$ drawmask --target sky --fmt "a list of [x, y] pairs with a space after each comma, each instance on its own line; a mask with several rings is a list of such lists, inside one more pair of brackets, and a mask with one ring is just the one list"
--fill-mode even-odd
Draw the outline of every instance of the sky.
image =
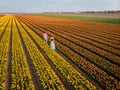
[[71, 12], [88, 11], [97, 11], [114, 10], [120, 10], [120, 0], [0, 0], [0, 12], [13, 12], [20, 13], [18, 12], [27, 13], [32, 13], [49, 12]]

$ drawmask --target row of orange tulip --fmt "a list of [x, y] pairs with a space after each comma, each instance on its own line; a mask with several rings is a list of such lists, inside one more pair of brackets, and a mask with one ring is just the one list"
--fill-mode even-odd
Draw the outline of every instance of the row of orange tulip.
[[[111, 39], [111, 42], [113, 40], [113, 41], [116, 41], [117, 40], [119, 41], [119, 38], [120, 37], [119, 35], [118, 32], [120, 32], [119, 30], [120, 26], [119, 25], [111, 24], [111, 25], [110, 24], [101, 24], [101, 25], [96, 25], [95, 23], [94, 25], [91, 24], [91, 26], [90, 27], [86, 26], [81, 28], [82, 30], [85, 30], [92, 34], [93, 33], [93, 34], [96, 34], [96, 37], [98, 35], [99, 37], [101, 37], [102, 40], [102, 37], [108, 39], [108, 40]], [[90, 31], [92, 31], [90, 32]], [[79, 27], [78, 27], [79, 28]], [[92, 32], [92, 33], [91, 33]]]
[[92, 90], [90, 89], [96, 90], [96, 87], [90, 82], [81, 74], [76, 70], [65, 60], [58, 54], [54, 51], [46, 44], [45, 44], [41, 38], [31, 30], [24, 24], [22, 22], [22, 24], [34, 39], [44, 51], [47, 55], [51, 61], [62, 75], [64, 76], [71, 86], [72, 86], [76, 89], [78, 90], [83, 89], [88, 89]]
[[[84, 39], [83, 41], [73, 38], [71, 34], [71, 36], [64, 34], [64, 33], [63, 29], [61, 32], [61, 27], [59, 31], [59, 28], [55, 29], [56, 28], [52, 28], [48, 30], [50, 30], [50, 31], [55, 33], [56, 35], [64, 38], [74, 43], [87, 49], [99, 55], [100, 56], [104, 57], [111, 61], [112, 62], [113, 62], [119, 65], [120, 67], [120, 57], [110, 53], [106, 51], [92, 45], [85, 42], [84, 43]], [[50, 28], [46, 26], [46, 25], [44, 26], [48, 28]], [[76, 35], [76, 37], [77, 37], [77, 36]]]
[[[74, 30], [74, 28], [69, 28], [71, 29], [67, 28], [63, 28], [63, 27], [59, 25], [60, 26], [56, 25], [58, 26], [54, 25], [50, 25], [52, 24], [48, 25], [50, 24], [42, 24], [45, 26], [52, 29], [56, 29], [55, 30], [67, 35], [76, 39], [80, 41], [83, 41], [97, 47], [104, 50], [112, 53], [118, 55], [120, 55], [120, 51], [112, 47], [110, 47], [104, 44], [97, 42], [96, 41], [98, 40], [94, 40], [99, 37], [93, 38], [95, 39], [91, 39], [91, 36], [83, 34], [80, 32], [79, 31], [79, 35], [75, 34], [74, 35], [74, 31], [73, 33], [70, 32]], [[117, 43], [115, 44], [119, 43], [120, 43], [120, 42], [116, 41], [112, 43]]]
[[[99, 39], [103, 41], [109, 42], [117, 44], [119, 44], [119, 40], [118, 37], [115, 36], [113, 32], [111, 33], [105, 29], [104, 28], [104, 32], [102, 29], [102, 31], [99, 29], [97, 29], [101, 26], [96, 27], [95, 25], [95, 27], [91, 29], [91, 28], [87, 26], [81, 27], [82, 26], [78, 27], [73, 26], [74, 28], [74, 29], [67, 26], [65, 26], [66, 28], [65, 29], [69, 30], [67, 29], [72, 30], [74, 31], [72, 32], [76, 32], [81, 34], [79, 35], [83, 34], [81, 35], [86, 35], [91, 37]], [[114, 29], [114, 31], [115, 31], [115, 30]], [[107, 31], [107, 32], [106, 33], [106, 31]]]
[[[120, 47], [119, 43], [120, 43], [119, 39], [120, 37], [118, 37], [112, 36], [112, 38], [115, 38], [113, 39], [110, 38], [111, 36], [107, 37], [110, 39], [105, 40], [107, 39], [103, 39], [104, 36], [109, 36], [107, 35], [99, 36], [103, 34], [98, 35], [99, 33], [100, 32], [96, 32], [95, 36], [93, 32], [92, 34], [93, 31], [91, 31], [91, 32], [86, 30], [87, 27], [83, 28], [85, 29], [79, 31], [78, 28], [75, 32], [74, 29], [76, 28], [73, 29], [73, 33], [77, 35], [80, 35], [90, 39], [91, 40], [93, 40], [99, 43], [106, 45], [110, 47], [112, 47], [116, 49], [120, 49]], [[88, 28], [89, 28], [89, 27], [88, 26]], [[97, 29], [96, 28], [96, 30], [97, 30]], [[105, 31], [105, 30], [104, 29], [104, 31]], [[83, 33], [83, 31], [84, 31], [84, 32]], [[106, 33], [107, 33], [107, 32], [106, 31]]]
[[[119, 80], [117, 80], [111, 76], [107, 74], [107, 73], [100, 69], [96, 67], [96, 66], [85, 59], [83, 58], [79, 55], [75, 53], [67, 47], [66, 47], [60, 43], [58, 42], [56, 42], [56, 43], [58, 50], [59, 50], [69, 58], [79, 67], [84, 71], [96, 81], [103, 87], [107, 89], [111, 89], [112, 87], [113, 90], [116, 89], [120, 89], [120, 83], [117, 81]], [[115, 83], [112, 83], [113, 82]]]
[[[63, 29], [72, 30], [75, 32], [80, 33], [90, 36], [91, 36], [95, 38], [99, 38], [100, 40], [104, 40], [105, 41], [114, 43], [118, 44], [119, 43], [118, 40], [119, 42], [119, 37], [120, 37], [117, 32], [118, 32], [118, 31], [120, 27], [118, 25], [114, 26], [116, 25], [113, 26], [109, 25], [109, 27], [105, 27], [102, 25], [98, 26], [98, 24], [96, 27], [95, 23], [93, 26], [91, 23], [91, 26], [87, 25], [82, 26], [84, 25], [83, 24], [79, 25], [74, 25], [76, 24], [72, 25], [69, 25], [69, 26], [65, 24], [66, 25], [62, 24], [61, 26], [66, 28]], [[109, 29], [114, 28], [111, 30]], [[59, 25], [54, 25], [57, 26]], [[73, 28], [74, 26], [74, 30]], [[60, 28], [60, 25], [59, 26]]]
[[[80, 40], [78, 41], [82, 40], [80, 41], [84, 41], [92, 45], [104, 50], [108, 52], [110, 52], [114, 54], [119, 56], [120, 55], [120, 51], [117, 49], [116, 49], [113, 47], [114, 45], [112, 47], [107, 45], [107, 44], [102, 42], [105, 41], [100, 39], [102, 37], [98, 36], [100, 37], [92, 37], [94, 36], [87, 33], [79, 32], [80, 33], [76, 32], [78, 33], [75, 32], [79, 30], [76, 30], [74, 33], [74, 29], [75, 27], [74, 26], [70, 28], [67, 27], [66, 24], [61, 24], [59, 23], [55, 24], [57, 23], [52, 24], [54, 23], [48, 23], [46, 24], [41, 24], [41, 26], [46, 26], [52, 29], [55, 29], [55, 31], [60, 31], [63, 33], [61, 35], [64, 33], [70, 36], [71, 38], [71, 36], [76, 38]], [[117, 44], [118, 43], [120, 43], [120, 42], [119, 42], [115, 40], [115, 42], [112, 42]], [[110, 40], [112, 39], [107, 39]], [[118, 44], [117, 46], [119, 47]], [[72, 30], [72, 34], [71, 32]], [[99, 42], [98, 40], [99, 38]], [[112, 58], [114, 58], [113, 56]], [[39, 24], [39, 21], [38, 22]], [[37, 22], [36, 23], [37, 25]]]
[[[116, 65], [115, 65], [112, 63], [111, 63], [105, 59], [93, 53], [92, 52], [85, 49], [82, 47], [86, 47], [86, 46], [80, 47], [81, 46], [76, 45], [72, 42], [59, 36], [60, 35], [62, 34], [56, 34], [52, 33], [56, 31], [54, 29], [53, 32], [50, 32], [49, 30], [53, 31], [52, 30], [52, 29], [47, 28], [47, 30], [44, 30], [45, 32], [54, 37], [59, 41], [66, 45], [70, 48], [74, 49], [74, 51], [75, 51], [81, 55], [82, 55], [87, 58], [89, 58], [87, 59], [103, 69], [104, 70], [108, 72], [116, 77], [120, 79], [120, 75], [119, 77], [120, 72], [118, 71], [120, 71], [120, 67]], [[87, 46], [88, 48], [92, 48], [89, 46]], [[69, 38], [71, 40], [72, 40], [70, 36]], [[119, 63], [119, 58], [117, 58], [118, 60]], [[41, 30], [43, 29], [39, 27]], [[97, 52], [99, 52], [98, 50]], [[94, 51], [95, 53], [95, 50]]]
[[[58, 42], [56, 42], [57, 48], [68, 57], [74, 62], [82, 69], [89, 75], [93, 78], [103, 87], [107, 89], [120, 89], [120, 83], [115, 79], [109, 75], [105, 72], [103, 72], [103, 71], [92, 64], [84, 59], [85, 58], [80, 57], [79, 55], [75, 53], [71, 50], [65, 46]], [[35, 28], [34, 26], [33, 28], [34, 24], [33, 25], [32, 27], [32, 25], [28, 23], [27, 22], [29, 21], [25, 21], [27, 20], [23, 18], [22, 20], [30, 27], [32, 28], [38, 33], [42, 36], [42, 33], [44, 32], [40, 31], [41, 30], [45, 30], [43, 29], [41, 29], [39, 30]], [[33, 22], [31, 23], [36, 23], [34, 22]], [[112, 83], [113, 82], [115, 83]]]

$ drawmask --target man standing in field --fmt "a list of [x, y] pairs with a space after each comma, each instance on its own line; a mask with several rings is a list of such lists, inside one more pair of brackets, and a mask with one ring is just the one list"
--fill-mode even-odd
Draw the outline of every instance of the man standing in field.
[[43, 35], [43, 39], [47, 44], [48, 40], [48, 36], [47, 33], [44, 32]]

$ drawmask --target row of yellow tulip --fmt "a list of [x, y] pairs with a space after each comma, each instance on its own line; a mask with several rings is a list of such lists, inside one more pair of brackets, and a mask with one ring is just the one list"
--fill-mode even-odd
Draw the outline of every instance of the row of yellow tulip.
[[[1, 20], [0, 21], [0, 37], [2, 33], [7, 25], [8, 21], [9, 21], [9, 17], [7, 16], [3, 16], [5, 17]], [[1, 23], [1, 21], [2, 21], [2, 22]]]
[[[11, 15], [5, 15], [7, 16], [0, 17], [0, 26], [3, 22], [4, 23], [10, 19], [11, 17]], [[2, 25], [2, 27], [3, 27], [3, 26]]]
[[16, 25], [14, 19], [12, 22], [12, 61], [11, 59], [12, 67], [12, 75], [11, 75], [12, 77], [11, 88], [9, 89], [14, 90], [34, 90], [33, 82], [32, 81], [28, 67], [28, 66], [23, 50], [22, 45], [20, 41], [20, 39]]
[[[9, 46], [10, 34], [10, 27], [7, 27], [5, 32], [0, 42], [0, 90], [4, 90], [5, 86], [5, 79], [7, 67], [8, 51]], [[9, 16], [5, 19], [7, 20], [9, 17], [11, 19]], [[8, 25], [11, 25], [11, 23], [10, 21]]]
[[45, 59], [38, 49], [37, 47], [33, 42], [29, 36], [25, 31], [18, 21], [16, 19], [16, 22], [20, 31], [21, 35], [22, 35], [23, 39], [28, 51], [33, 64], [39, 79], [41, 84], [43, 88], [43, 89], [47, 89], [48, 90], [48, 89], [57, 90], [65, 90], [64, 86], [63, 85], [59, 79], [56, 75], [54, 71], [52, 70], [50, 66]]
[[0, 21], [1, 23], [4, 19], [5, 20], [6, 17], [10, 17], [8, 16], [0, 16]]
[[[54, 51], [46, 44], [45, 44], [41, 38], [31, 30], [23, 23], [22, 24], [23, 26], [29, 33], [39, 45], [45, 52], [49, 58], [55, 66], [63, 76], [64, 76], [71, 86], [75, 87], [74, 88], [79, 90], [84, 89], [96, 90], [96, 87], [91, 83], [82, 75], [77, 71], [67, 62], [59, 55]], [[28, 37], [29, 37], [27, 34], [25, 35]]]
[[[0, 19], [0, 26], [2, 26], [3, 23], [6, 22], [6, 16], [5, 16], [1, 18]], [[2, 27], [0, 27], [0, 28], [1, 28]]]

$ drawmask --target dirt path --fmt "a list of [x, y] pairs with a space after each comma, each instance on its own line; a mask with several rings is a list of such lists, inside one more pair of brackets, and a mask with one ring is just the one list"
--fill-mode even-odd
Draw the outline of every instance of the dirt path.
[[56, 52], [61, 56], [69, 63], [71, 64], [74, 69], [75, 69], [80, 73], [88, 79], [86, 80], [88, 80], [94, 84], [97, 88], [99, 90], [103, 90], [102, 87], [101, 87], [94, 81], [85, 73], [81, 70], [80, 69], [74, 62], [71, 62], [73, 61], [69, 59], [71, 58], [69, 58], [63, 54], [60, 50], [57, 49]]
[[61, 74], [55, 67], [54, 65], [46, 54], [43, 50], [39, 45], [33, 38], [30, 34], [29, 34], [30, 33], [25, 30], [27, 32], [33, 42], [35, 43], [39, 50], [46, 60], [51, 67], [58, 77], [67, 90], [73, 90], [73, 87], [69, 85], [69, 84], [66, 80]]
[[[12, 24], [11, 26], [11, 30], [9, 44], [8, 53], [7, 66], [6, 80], [5, 83], [5, 90], [10, 90], [12, 80], [11, 76], [12, 70], [12, 66], [11, 62], [12, 58]], [[7, 25], [6, 26], [7, 28]]]
[[[89, 77], [89, 76], [80, 70], [71, 60], [64, 55], [63, 56], [63, 52], [62, 54], [58, 49], [57, 52], [57, 53], [63, 57], [66, 61], [70, 63], [73, 67], [75, 69], [83, 75], [91, 82], [99, 89], [97, 90], [102, 90], [102, 88], [94, 81], [90, 78]], [[52, 65], [52, 61], [51, 63], [49, 59], [43, 50], [41, 49], [37, 43], [38, 42], [35, 42], [35, 40], [31, 39], [36, 43], [36, 44], [39, 49], [45, 58], [52, 68], [57, 74], [62, 81], [62, 82], [67, 88], [65, 89], [70, 90], [69, 88], [71, 87], [66, 86], [66, 83], [68, 82], [63, 82], [66, 80], [64, 79], [60, 76], [58, 75], [60, 75], [58, 71], [57, 72], [53, 64]], [[42, 37], [42, 35], [40, 35], [36, 32], [33, 30], [36, 34], [40, 36], [41, 39]], [[30, 28], [32, 29], [31, 26]], [[28, 32], [27, 31], [27, 33], [28, 33]], [[31, 36], [31, 38], [32, 38], [32, 37]]]
[[[19, 29], [18, 30], [19, 34], [22, 45], [25, 55], [25, 56], [27, 60], [28, 65], [32, 79], [35, 89], [36, 90], [43, 90], [43, 87], [41, 85], [35, 70], [31, 59], [29, 53], [25, 44], [22, 37], [20, 32]], [[18, 28], [18, 26], [16, 27]]]

